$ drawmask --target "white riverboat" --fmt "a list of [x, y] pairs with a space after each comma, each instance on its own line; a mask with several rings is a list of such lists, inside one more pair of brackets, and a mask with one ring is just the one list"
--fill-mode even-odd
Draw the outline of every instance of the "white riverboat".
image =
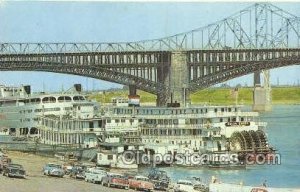
[[85, 118], [92, 114], [93, 115], [97, 113], [98, 103], [89, 101], [81, 93], [81, 85], [76, 84], [73, 89], [67, 92], [57, 93], [49, 94], [51, 93], [31, 93], [31, 89], [30, 86], [11, 87], [0, 85], [0, 128], [5, 127], [10, 135], [21, 136], [39, 136], [39, 131], [37, 128], [38, 122], [38, 118], [42, 116], [57, 115], [57, 116], [70, 115], [79, 118]]
[[267, 123], [258, 121], [258, 112], [242, 112], [242, 106], [236, 105], [230, 106], [201, 106], [179, 107], [135, 107], [111, 106], [106, 108], [106, 114], [111, 114], [108, 116], [124, 118], [133, 117], [139, 120], [141, 139], [146, 151], [152, 154], [170, 154], [175, 155], [179, 153], [186, 153], [187, 151], [191, 153], [206, 152], [235, 151], [268, 151], [270, 147], [268, 143], [264, 130]]

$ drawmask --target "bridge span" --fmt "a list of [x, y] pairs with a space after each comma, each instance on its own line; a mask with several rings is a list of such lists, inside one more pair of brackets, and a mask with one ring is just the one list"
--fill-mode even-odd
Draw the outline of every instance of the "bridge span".
[[263, 87], [260, 82], [260, 73], [263, 71], [268, 82], [270, 69], [299, 64], [300, 60], [300, 18], [268, 3], [260, 3], [249, 7], [232, 16], [204, 27], [165, 38], [135, 42], [115, 43], [0, 43], [0, 71], [43, 71], [78, 75], [90, 77], [126, 85], [130, 87], [130, 94], [136, 94], [136, 89], [143, 90], [157, 95], [157, 105], [161, 106], [175, 100], [182, 105], [190, 104], [189, 95], [194, 92], [234, 78], [253, 73], [255, 74], [254, 85], [261, 89], [254, 90], [254, 103], [259, 110], [270, 104], [270, 87], [267, 81]]
[[197, 91], [228, 80], [258, 71], [298, 64], [300, 61], [300, 49], [239, 49], [217, 50], [166, 51], [146, 52], [141, 51], [133, 52], [95, 52], [71, 53], [2, 54], [0, 56], [0, 70], [5, 71], [42, 71], [81, 75], [109, 81], [121, 84], [129, 85], [131, 88], [143, 90], [158, 95], [158, 105], [164, 105], [169, 102], [172, 95], [174, 101], [183, 102], [189, 98], [189, 94]]

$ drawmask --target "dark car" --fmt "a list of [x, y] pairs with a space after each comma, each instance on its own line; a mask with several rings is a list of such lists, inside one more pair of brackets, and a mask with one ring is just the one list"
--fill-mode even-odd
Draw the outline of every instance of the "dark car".
[[74, 166], [70, 171], [69, 175], [71, 176], [69, 177], [72, 177], [76, 179], [85, 179], [85, 167], [81, 166]]
[[9, 164], [8, 166], [4, 168], [3, 172], [3, 176], [18, 178], [26, 178], [26, 172], [23, 167], [22, 165], [16, 164]]
[[149, 173], [148, 178], [152, 181], [154, 185], [154, 189], [159, 190], [167, 190], [170, 182], [170, 179], [165, 171], [161, 171], [156, 169], [152, 169]]

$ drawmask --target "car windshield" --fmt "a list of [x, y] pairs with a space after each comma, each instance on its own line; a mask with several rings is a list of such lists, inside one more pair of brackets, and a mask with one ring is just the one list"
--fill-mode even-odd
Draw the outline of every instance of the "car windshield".
[[26, 171], [15, 168], [12, 168], [11, 170], [10, 168], [10, 172], [15, 174], [18, 173], [23, 175], [26, 173], [24, 172]]
[[176, 183], [180, 184], [185, 185], [192, 185], [192, 183], [187, 181], [179, 181]]
[[119, 178], [124, 179], [125, 177], [121, 175], [115, 174], [110, 175], [115, 178]]
[[149, 179], [145, 177], [139, 177], [137, 178], [136, 179], [136, 180], [147, 181], [149, 181]]
[[49, 164], [46, 166], [56, 168], [61, 168], [61, 166], [56, 164]]
[[9, 164], [9, 167], [22, 168], [23, 168], [23, 166], [18, 164]]

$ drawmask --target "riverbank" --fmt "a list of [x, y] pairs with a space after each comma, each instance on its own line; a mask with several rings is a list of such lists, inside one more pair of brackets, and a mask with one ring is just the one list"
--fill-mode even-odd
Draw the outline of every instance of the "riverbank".
[[[202, 104], [206, 103], [218, 105], [226, 105], [235, 104], [236, 100], [235, 93], [233, 88], [211, 88], [202, 90], [195, 93], [191, 94], [191, 98], [192, 104]], [[276, 105], [288, 104], [300, 104], [300, 87], [273, 87], [272, 90], [272, 103]], [[90, 95], [89, 99], [95, 99], [102, 103], [109, 103], [113, 97], [128, 97], [128, 90], [115, 90], [113, 91], [105, 91], [97, 93]], [[251, 105], [253, 102], [253, 95], [252, 97], [253, 88], [238, 88], [238, 103], [240, 104]], [[156, 96], [152, 94], [142, 91], [138, 90], [137, 94], [140, 95], [142, 103], [156, 103]]]

